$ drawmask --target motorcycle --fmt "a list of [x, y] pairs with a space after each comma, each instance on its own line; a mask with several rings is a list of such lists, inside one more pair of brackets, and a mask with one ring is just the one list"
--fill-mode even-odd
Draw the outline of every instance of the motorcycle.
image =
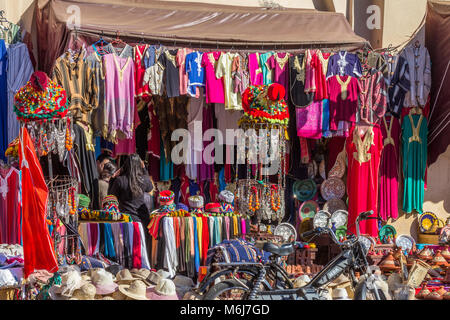
[[[349, 235], [347, 240], [340, 242], [333, 231], [329, 228], [317, 228], [302, 234], [302, 238], [308, 238], [324, 234], [328, 234], [334, 242], [340, 246], [343, 251], [333, 259], [306, 285], [299, 288], [295, 288], [287, 273], [280, 265], [281, 257], [287, 256], [295, 251], [292, 243], [279, 246], [269, 242], [264, 243], [263, 250], [272, 253], [267, 263], [258, 262], [252, 263], [243, 262], [223, 263], [212, 264], [220, 269], [206, 279], [199, 289], [204, 290], [209, 284], [209, 288], [203, 293], [203, 300], [226, 299], [251, 300], [327, 300], [327, 290], [323, 288], [342, 274], [346, 274], [350, 279], [355, 290], [354, 300], [386, 300], [384, 293], [377, 284], [378, 276], [373, 273], [366, 258], [368, 252], [361, 240], [359, 228], [359, 221], [379, 218], [371, 217], [373, 211], [360, 213], [356, 220], [357, 235]], [[220, 275], [229, 277], [228, 279], [218, 282]], [[358, 281], [355, 275], [356, 270], [362, 275]], [[212, 284], [214, 278], [216, 283]]]

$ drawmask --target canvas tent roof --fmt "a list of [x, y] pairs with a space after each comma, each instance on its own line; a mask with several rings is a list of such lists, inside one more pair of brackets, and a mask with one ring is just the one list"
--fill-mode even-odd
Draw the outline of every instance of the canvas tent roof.
[[74, 13], [80, 8], [80, 29], [98, 34], [102, 32], [114, 36], [118, 30], [121, 36], [158, 40], [162, 42], [177, 41], [178, 45], [199, 44], [206, 46], [212, 46], [259, 49], [263, 48], [298, 49], [305, 45], [315, 44], [329, 47], [336, 46], [355, 48], [360, 47], [366, 41], [355, 34], [343, 14], [301, 9], [269, 9], [257, 7], [242, 7], [183, 2], [169, 2], [153, 0], [37, 0], [37, 9], [35, 13], [39, 51], [43, 54], [67, 41], [66, 21], [71, 21]]

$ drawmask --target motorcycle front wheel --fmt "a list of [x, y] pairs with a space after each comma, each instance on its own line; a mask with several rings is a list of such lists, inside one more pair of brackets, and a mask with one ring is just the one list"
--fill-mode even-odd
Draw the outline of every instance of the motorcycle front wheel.
[[[220, 282], [211, 287], [208, 291], [203, 297], [203, 300], [247, 300], [250, 290], [234, 279], [229, 279]], [[248, 282], [244, 280], [245, 285], [248, 285]]]

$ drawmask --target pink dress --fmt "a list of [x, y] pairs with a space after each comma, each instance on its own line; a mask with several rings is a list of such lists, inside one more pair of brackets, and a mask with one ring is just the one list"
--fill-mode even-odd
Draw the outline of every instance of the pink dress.
[[5, 244], [21, 244], [21, 221], [19, 197], [19, 184], [20, 182], [19, 171], [12, 166], [9, 170], [5, 169], [0, 169], [0, 243]]
[[327, 79], [327, 89], [329, 97], [330, 130], [335, 131], [340, 130], [339, 123], [341, 121], [347, 121], [353, 123], [355, 122], [355, 118], [358, 106], [358, 82], [356, 78], [348, 76], [333, 76]]
[[248, 55], [248, 67], [250, 75], [250, 85], [256, 86], [257, 85], [263, 85], [263, 73], [260, 64], [260, 60], [259, 53], [252, 53]]
[[176, 61], [177, 65], [179, 68], [180, 90], [180, 95], [186, 95], [187, 93], [188, 78], [188, 74], [186, 72], [185, 63], [186, 59], [186, 55], [192, 52], [192, 49], [186, 48], [182, 48], [184, 49], [179, 49], [176, 56]]
[[[361, 135], [360, 130], [358, 126], [354, 126], [350, 129], [350, 133], [346, 140], [345, 146], [348, 162], [347, 183], [348, 205], [348, 229], [351, 233], [356, 234], [356, 228], [355, 221], [359, 214], [366, 211], [373, 210], [372, 218], [377, 216], [378, 186], [378, 181], [380, 158], [383, 147], [383, 141], [381, 131], [378, 125], [368, 127], [367, 131]], [[369, 235], [375, 237], [378, 235], [378, 224], [376, 219], [371, 219], [360, 222], [360, 233]]]
[[217, 79], [215, 73], [216, 66], [222, 52], [216, 51], [218, 52], [212, 52], [204, 53], [202, 57], [202, 65], [205, 69], [205, 83], [206, 99], [206, 103], [225, 103], [224, 86], [223, 82], [221, 78]]
[[399, 171], [398, 173], [399, 157], [400, 133], [401, 129], [400, 124], [398, 119], [392, 116], [384, 116], [381, 121], [380, 124], [383, 140], [384, 149], [381, 157], [380, 170], [380, 180], [379, 184], [380, 188], [379, 199], [379, 216], [385, 221], [390, 217], [394, 219], [398, 219], [398, 181]]
[[316, 50], [306, 50], [305, 53], [305, 57], [306, 61], [305, 66], [305, 93], [314, 92], [316, 91], [316, 88], [315, 73], [313, 61], [314, 57], [316, 54]]
[[[117, 141], [117, 138], [123, 138], [132, 139], [134, 131], [133, 125], [136, 109], [134, 96], [135, 92], [134, 66], [133, 61], [130, 57], [126, 58], [119, 57], [114, 54], [108, 54], [103, 57], [105, 70], [105, 109], [108, 116], [103, 131], [104, 137], [111, 141]], [[104, 132], [107, 132], [106, 137]]]
[[314, 101], [309, 105], [303, 108], [296, 108], [296, 114], [297, 134], [299, 137], [315, 139], [318, 139], [322, 137], [322, 101]]

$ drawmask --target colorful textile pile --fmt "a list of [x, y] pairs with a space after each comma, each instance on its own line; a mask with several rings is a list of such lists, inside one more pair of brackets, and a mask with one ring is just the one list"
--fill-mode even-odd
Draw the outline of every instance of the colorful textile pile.
[[14, 99], [14, 110], [19, 120], [24, 121], [30, 121], [42, 119], [60, 118], [65, 117], [68, 111], [66, 93], [64, 89], [49, 78], [44, 72], [36, 71], [31, 77], [27, 84], [18, 91]]

